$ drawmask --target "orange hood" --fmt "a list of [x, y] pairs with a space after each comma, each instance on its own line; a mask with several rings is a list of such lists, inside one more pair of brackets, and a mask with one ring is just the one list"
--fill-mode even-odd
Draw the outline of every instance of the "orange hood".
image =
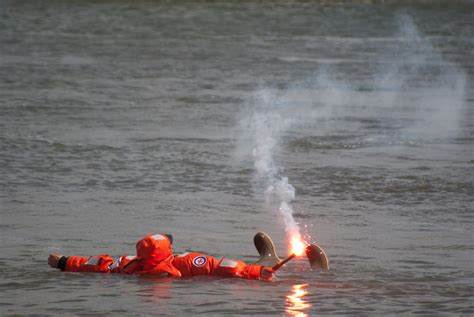
[[143, 267], [142, 273], [168, 273], [173, 276], [180, 277], [181, 273], [172, 265], [173, 258], [170, 239], [166, 236], [161, 234], [151, 234], [140, 240], [136, 245], [137, 258]]

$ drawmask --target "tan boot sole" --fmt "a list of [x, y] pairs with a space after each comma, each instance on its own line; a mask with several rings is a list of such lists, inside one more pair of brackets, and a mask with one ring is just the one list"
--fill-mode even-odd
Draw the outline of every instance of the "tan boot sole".
[[255, 264], [262, 265], [267, 267], [271, 267], [280, 262], [281, 260], [277, 255], [275, 246], [272, 240], [269, 235], [263, 232], [258, 232], [254, 237], [254, 244], [260, 256], [259, 260], [255, 262]]

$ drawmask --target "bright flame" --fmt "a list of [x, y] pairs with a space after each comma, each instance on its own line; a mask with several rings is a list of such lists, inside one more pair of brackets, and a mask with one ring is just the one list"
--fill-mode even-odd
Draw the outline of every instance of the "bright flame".
[[303, 254], [305, 248], [305, 244], [301, 241], [301, 239], [297, 237], [293, 237], [291, 241], [291, 253], [293, 253], [297, 256], [299, 256]]

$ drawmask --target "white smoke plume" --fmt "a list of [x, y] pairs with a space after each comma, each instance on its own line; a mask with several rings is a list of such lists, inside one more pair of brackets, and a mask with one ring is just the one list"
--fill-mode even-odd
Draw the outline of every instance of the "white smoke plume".
[[250, 155], [255, 169], [255, 184], [256, 190], [264, 195], [267, 208], [273, 211], [277, 211], [284, 221], [286, 233], [288, 237], [293, 237], [300, 238], [300, 229], [293, 216], [294, 211], [291, 204], [295, 197], [295, 188], [289, 183], [288, 178], [281, 174], [283, 170], [275, 161], [275, 156], [278, 151], [282, 135], [286, 132], [296, 120], [284, 112], [288, 110], [288, 105], [284, 97], [279, 97], [269, 90], [262, 89], [256, 98], [254, 110], [240, 121], [240, 128], [241, 134], [239, 152], [245, 154]]
[[404, 126], [402, 131], [402, 137], [422, 140], [455, 137], [459, 131], [461, 114], [465, 103], [465, 91], [467, 79], [465, 72], [458, 66], [445, 59], [439, 50], [432, 44], [430, 40], [419, 31], [411, 17], [407, 15], [398, 15], [396, 21], [398, 32], [396, 47], [391, 51], [380, 53], [380, 67], [373, 80], [373, 91], [390, 92], [384, 96], [391, 96], [378, 101], [378, 106], [400, 114], [406, 113], [406, 116], [413, 119], [411, 124]]
[[[277, 211], [284, 221], [288, 237], [300, 236], [300, 229], [293, 216], [294, 212], [291, 203], [295, 198], [295, 189], [290, 183], [276, 159], [283, 138], [290, 129], [294, 135], [297, 127], [304, 136], [305, 131], [314, 135], [325, 135], [346, 130], [357, 131], [357, 126], [348, 127], [349, 124], [360, 124], [353, 120], [349, 122], [343, 118], [349, 116], [363, 119], [392, 117], [396, 119], [396, 127], [389, 128], [382, 126], [371, 135], [365, 135], [363, 142], [388, 145], [413, 140], [422, 142], [457, 136], [465, 98], [466, 76], [463, 70], [451, 62], [445, 60], [442, 55], [419, 30], [408, 15], [400, 15], [397, 19], [395, 36], [386, 40], [391, 43], [382, 45], [383, 51], [378, 52], [373, 60], [376, 69], [373, 75], [368, 75], [362, 82], [337, 79], [330, 66], [321, 67], [315, 72], [315, 76], [299, 83], [293, 83], [289, 89], [282, 91], [267, 89], [258, 90], [250, 109], [246, 109], [239, 123], [240, 138], [237, 153], [242, 159], [242, 154], [253, 163], [255, 171], [255, 189], [265, 198], [267, 207], [273, 211]], [[345, 128], [337, 123], [339, 118], [344, 122]]]

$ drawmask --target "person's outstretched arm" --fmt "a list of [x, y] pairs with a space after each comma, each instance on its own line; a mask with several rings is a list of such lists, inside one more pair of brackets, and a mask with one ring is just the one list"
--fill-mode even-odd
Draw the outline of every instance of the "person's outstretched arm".
[[115, 260], [111, 256], [107, 255], [98, 255], [89, 257], [71, 256], [64, 256], [61, 254], [54, 253], [49, 255], [48, 259], [48, 263], [51, 267], [61, 269], [62, 271], [75, 272], [95, 272], [106, 273], [110, 272]]

